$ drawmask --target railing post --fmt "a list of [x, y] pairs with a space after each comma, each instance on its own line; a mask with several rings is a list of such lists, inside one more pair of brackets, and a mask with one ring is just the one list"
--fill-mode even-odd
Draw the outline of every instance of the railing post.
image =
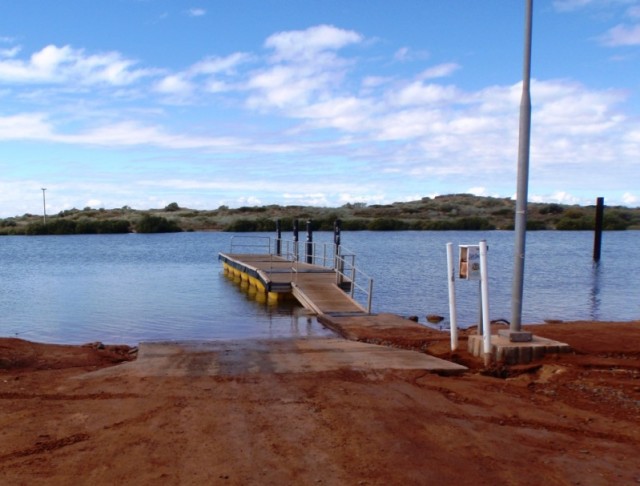
[[352, 298], [354, 297], [354, 293], [356, 282], [356, 270], [355, 266], [352, 266], [351, 277], [351, 290], [350, 288]]
[[306, 234], [307, 232], [306, 241], [306, 261], [309, 265], [313, 263], [313, 236], [311, 224], [311, 220], [307, 220], [306, 225]]
[[372, 301], [373, 284], [373, 280], [371, 279], [369, 279], [369, 287], [368, 298], [367, 311], [369, 314], [371, 313]]

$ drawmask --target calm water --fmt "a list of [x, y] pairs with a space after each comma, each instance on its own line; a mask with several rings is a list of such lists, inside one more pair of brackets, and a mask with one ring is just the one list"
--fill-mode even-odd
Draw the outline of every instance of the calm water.
[[[176, 339], [222, 339], [322, 335], [330, 334], [295, 304], [273, 306], [257, 301], [224, 276], [216, 254], [229, 250], [230, 233], [184, 233], [162, 235], [103, 235], [0, 238], [0, 335], [50, 342], [81, 343], [95, 340], [134, 344], [143, 340]], [[640, 240], [640, 231], [605, 233], [601, 265], [594, 266], [591, 260], [593, 237], [591, 232], [531, 232], [527, 237], [523, 322], [539, 322], [546, 318], [616, 320], [640, 319], [640, 260], [637, 256]], [[374, 278], [373, 311], [419, 316], [422, 323], [428, 313], [448, 315], [445, 243], [464, 244], [475, 244], [485, 238], [489, 244], [490, 318], [509, 318], [514, 233], [496, 231], [488, 232], [343, 232], [342, 244], [357, 255], [357, 265]], [[456, 281], [459, 325], [468, 326], [477, 322], [479, 292], [477, 282]], [[314, 242], [331, 242], [331, 233], [315, 233]]]

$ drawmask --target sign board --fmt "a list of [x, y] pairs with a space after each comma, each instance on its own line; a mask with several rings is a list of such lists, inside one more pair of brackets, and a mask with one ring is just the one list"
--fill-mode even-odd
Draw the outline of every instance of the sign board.
[[480, 267], [480, 256], [479, 245], [459, 245], [459, 278], [469, 280], [480, 280], [481, 276]]

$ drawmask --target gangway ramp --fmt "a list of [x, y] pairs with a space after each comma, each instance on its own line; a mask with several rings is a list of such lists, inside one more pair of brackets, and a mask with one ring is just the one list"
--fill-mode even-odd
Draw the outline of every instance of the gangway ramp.
[[367, 311], [339, 287], [336, 283], [336, 275], [335, 271], [320, 273], [309, 273], [297, 271], [294, 276], [294, 280], [292, 283], [292, 294], [303, 306], [311, 310], [317, 314], [334, 315], [348, 315], [367, 314]]

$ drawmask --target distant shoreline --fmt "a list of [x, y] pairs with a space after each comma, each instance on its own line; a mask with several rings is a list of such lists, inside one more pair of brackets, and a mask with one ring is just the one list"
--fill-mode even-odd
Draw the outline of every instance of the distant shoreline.
[[[275, 232], [278, 220], [282, 231], [292, 232], [294, 221], [298, 221], [300, 232], [304, 231], [308, 220], [313, 231], [332, 231], [336, 220], [340, 220], [343, 231], [382, 231], [513, 230], [515, 202], [509, 198], [482, 197], [465, 194], [456, 194], [385, 205], [349, 204], [334, 208], [306, 206], [287, 206], [273, 205], [232, 208], [221, 206], [214, 210], [197, 210], [181, 207], [174, 202], [161, 209], [137, 210], [127, 206], [117, 209], [70, 209], [46, 216], [32, 214], [0, 219], [0, 235], [88, 234], [149, 233], [192, 231], [261, 232]], [[595, 224], [595, 206], [564, 205], [555, 203], [528, 203], [527, 230], [547, 230], [592, 231]], [[606, 207], [604, 215], [604, 231], [640, 229], [640, 208]]]

